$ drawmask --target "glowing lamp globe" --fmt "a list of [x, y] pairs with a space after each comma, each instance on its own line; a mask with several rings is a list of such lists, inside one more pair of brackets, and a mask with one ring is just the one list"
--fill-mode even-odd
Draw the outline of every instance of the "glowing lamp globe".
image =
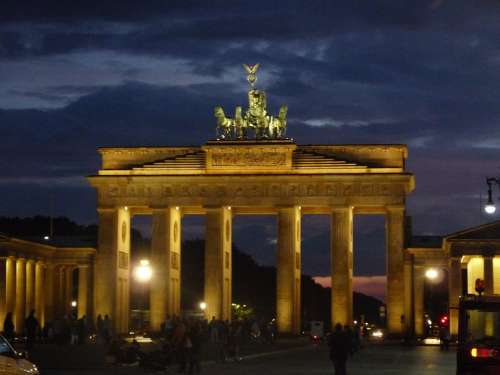
[[429, 268], [425, 273], [426, 278], [430, 279], [431, 280], [435, 280], [439, 275], [437, 270], [433, 268]]
[[148, 260], [141, 260], [139, 266], [136, 267], [134, 273], [136, 279], [141, 282], [146, 282], [150, 280], [152, 276], [152, 269], [150, 265]]
[[484, 211], [488, 214], [494, 214], [496, 211], [496, 206], [493, 204], [486, 204], [484, 207]]

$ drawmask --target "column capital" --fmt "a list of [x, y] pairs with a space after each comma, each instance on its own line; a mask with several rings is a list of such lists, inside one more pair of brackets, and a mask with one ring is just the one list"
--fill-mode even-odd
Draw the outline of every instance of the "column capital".
[[387, 212], [388, 213], [404, 213], [404, 212], [406, 208], [404, 205], [387, 205], [386, 204], [385, 209]]
[[340, 212], [353, 211], [354, 207], [355, 206], [349, 205], [345, 205], [343, 206], [330, 206], [330, 210], [333, 212]]
[[29, 264], [34, 264], [37, 262], [35, 261], [37, 260], [33, 259], [30, 258], [26, 260], [26, 263]]
[[160, 213], [164, 212], [170, 209], [174, 209], [177, 211], [181, 211], [181, 206], [173, 205], [167, 205], [163, 206], [152, 206], [150, 207], [153, 214]]

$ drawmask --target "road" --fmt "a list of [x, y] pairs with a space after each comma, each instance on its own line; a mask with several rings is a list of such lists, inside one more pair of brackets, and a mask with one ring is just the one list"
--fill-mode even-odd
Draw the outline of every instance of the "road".
[[[433, 375], [451, 375], [455, 373], [455, 354], [453, 350], [447, 353], [441, 353], [437, 347], [426, 347], [406, 348], [394, 346], [384, 346], [376, 345], [365, 348], [348, 361], [348, 375], [389, 375], [393, 374], [416, 375], [426, 374]], [[323, 347], [307, 347], [286, 350], [279, 353], [251, 356], [238, 363], [215, 364], [211, 363], [204, 364], [201, 374], [210, 375], [317, 375], [333, 374], [333, 368], [328, 358], [327, 348]], [[75, 369], [63, 371], [43, 371], [42, 375], [87, 375], [108, 374], [123, 375], [146, 374], [143, 370], [136, 368], [120, 368], [87, 370], [86, 371]], [[177, 373], [175, 367], [165, 373], [170, 374]]]

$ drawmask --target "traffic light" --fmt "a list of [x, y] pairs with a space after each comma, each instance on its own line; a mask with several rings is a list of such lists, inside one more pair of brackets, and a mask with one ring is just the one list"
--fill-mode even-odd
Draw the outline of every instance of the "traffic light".
[[446, 327], [447, 327], [449, 323], [449, 319], [448, 315], [443, 315], [440, 319], [440, 325]]

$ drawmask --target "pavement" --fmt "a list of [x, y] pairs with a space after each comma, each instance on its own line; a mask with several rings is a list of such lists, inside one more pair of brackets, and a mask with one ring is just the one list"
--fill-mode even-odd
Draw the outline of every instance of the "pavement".
[[[202, 367], [202, 374], [211, 375], [248, 375], [252, 374], [263, 375], [333, 374], [333, 367], [328, 357], [328, 348], [324, 345], [315, 346], [301, 342], [297, 345], [290, 342], [276, 343], [273, 348], [263, 347], [261, 351], [254, 349], [253, 354], [248, 350], [240, 362], [228, 362], [224, 364], [217, 364], [213, 361], [204, 361]], [[440, 352], [439, 348], [430, 346], [408, 347], [375, 344], [366, 347], [348, 361], [348, 375], [386, 375], [397, 374], [412, 375], [423, 374], [438, 375], [455, 374], [455, 353], [453, 349], [448, 352]], [[127, 367], [106, 365], [95, 358], [95, 346], [89, 345], [84, 347], [59, 347], [56, 352], [52, 352], [52, 348], [46, 347], [52, 358], [50, 362], [45, 361], [45, 366], [40, 366], [42, 375], [95, 375], [114, 374], [118, 375], [153, 374], [137, 367]], [[157, 372], [154, 374], [177, 374], [177, 368], [173, 367], [165, 372]], [[76, 358], [81, 365], [74, 366]], [[46, 365], [52, 363], [51, 367]]]

